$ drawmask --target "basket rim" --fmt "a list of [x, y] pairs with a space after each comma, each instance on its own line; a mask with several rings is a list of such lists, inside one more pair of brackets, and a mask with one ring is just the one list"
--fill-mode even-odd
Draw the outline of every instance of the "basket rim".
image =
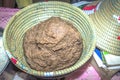
[[[74, 9], [75, 9], [82, 15], [86, 18], [91, 27], [92, 32], [93, 30], [93, 34], [92, 37], [93, 35], [92, 43], [92, 47], [90, 49], [91, 53], [90, 51], [88, 55], [87, 53], [87, 57], [86, 55], [85, 57], [81, 62], [83, 63], [80, 65], [79, 66], [85, 65], [83, 64], [85, 63], [89, 60], [92, 55], [92, 51], [94, 51], [96, 43], [96, 38], [95, 40], [96, 36], [95, 38], [95, 32], [94, 25], [92, 21], [87, 14], [86, 15], [83, 11], [76, 7], [70, 4], [65, 2], [55, 1], [49, 1], [47, 2], [41, 2], [32, 4], [22, 9], [15, 14], [9, 21], [10, 22], [8, 22], [3, 34], [3, 44], [5, 48], [7, 55], [8, 53], [9, 58], [13, 57], [11, 53], [10, 54], [9, 49], [6, 43], [7, 42], [6, 38], [7, 30], [8, 30], [10, 26], [9, 26], [13, 21], [15, 17], [25, 11], [25, 10], [31, 8], [29, 7], [33, 7], [40, 4], [45, 4], [49, 3], [50, 4], [54, 2], [55, 3], [56, 3], [69, 6], [73, 8]], [[20, 62], [17, 63], [19, 64], [16, 64], [17, 67], [23, 71], [27, 73], [32, 75], [39, 76], [47, 77], [48, 76], [38, 74], [34, 74], [30, 72], [25, 71], [28, 69], [24, 68], [26, 69], [21, 68], [20, 64], [19, 66]], [[61, 75], [54, 75], [52, 76], [49, 77], [59, 76]], [[52, 72], [45, 72], [45, 74], [50, 73]], [[69, 73], [67, 72], [63, 74], [62, 75], [67, 74]], [[62, 70], [57, 70], [60, 71], [66, 70], [64, 69]], [[79, 68], [78, 66], [76, 69], [73, 70], [75, 70]], [[41, 72], [43, 71], [38, 71]], [[56, 72], [57, 72], [57, 71], [53, 71]]]

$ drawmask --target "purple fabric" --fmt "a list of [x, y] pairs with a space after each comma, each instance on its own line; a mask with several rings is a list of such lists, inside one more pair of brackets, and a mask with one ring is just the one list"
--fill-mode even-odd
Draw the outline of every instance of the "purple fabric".
[[19, 9], [7, 8], [0, 7], [0, 26], [1, 28], [5, 28], [6, 25], [9, 20]]

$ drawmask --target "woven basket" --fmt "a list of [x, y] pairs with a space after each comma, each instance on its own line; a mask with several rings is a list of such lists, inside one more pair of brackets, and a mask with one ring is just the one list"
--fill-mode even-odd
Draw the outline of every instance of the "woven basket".
[[[19, 68], [25, 72], [36, 76], [45, 77], [52, 77], [64, 75], [70, 73], [79, 68], [89, 60], [92, 55], [92, 53], [95, 47], [95, 35], [92, 22], [91, 21], [87, 15], [82, 12], [79, 8], [75, 7], [70, 4], [62, 2], [52, 1], [48, 2], [42, 2], [33, 4], [21, 10], [15, 15], [14, 15], [8, 23], [5, 29], [3, 37], [4, 41], [4, 45], [6, 52], [13, 63]], [[72, 66], [68, 68], [61, 70], [50, 72], [46, 72], [38, 71], [31, 69], [27, 63], [26, 62], [23, 50], [23, 40], [25, 32], [30, 28], [34, 26], [40, 22], [45, 20], [53, 16], [56, 17], [61, 17], [61, 18], [70, 22], [76, 27], [81, 34], [81, 35], [83, 39], [83, 45], [84, 45], [82, 54], [79, 60]]]
[[97, 47], [98, 47], [102, 50], [109, 52], [110, 54], [119, 55], [120, 55], [120, 39], [117, 38], [120, 36], [120, 20], [116, 18], [119, 17], [120, 17], [120, 0], [104, 0], [101, 4], [98, 11], [91, 15], [90, 14], [90, 18], [93, 20], [95, 27], [97, 36], [96, 40], [97, 38]]

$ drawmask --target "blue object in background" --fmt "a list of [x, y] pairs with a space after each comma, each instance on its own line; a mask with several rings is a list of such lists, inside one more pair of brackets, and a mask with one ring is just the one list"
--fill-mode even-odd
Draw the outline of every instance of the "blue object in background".
[[96, 48], [95, 47], [95, 51], [97, 55], [98, 55], [101, 60], [102, 60], [102, 55], [100, 49]]

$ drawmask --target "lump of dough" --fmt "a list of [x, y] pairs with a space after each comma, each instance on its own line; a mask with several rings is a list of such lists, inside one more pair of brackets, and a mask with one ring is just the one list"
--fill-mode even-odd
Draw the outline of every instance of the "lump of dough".
[[32, 69], [40, 71], [54, 71], [63, 69], [71, 66], [75, 64], [80, 57], [81, 54], [83, 50], [83, 43], [82, 38], [79, 32], [74, 27], [72, 24], [58, 17], [52, 17], [48, 19], [42, 22], [41, 22], [35, 26], [34, 26], [25, 33], [24, 41], [23, 45], [24, 51], [26, 58], [27, 63], [29, 64]]

